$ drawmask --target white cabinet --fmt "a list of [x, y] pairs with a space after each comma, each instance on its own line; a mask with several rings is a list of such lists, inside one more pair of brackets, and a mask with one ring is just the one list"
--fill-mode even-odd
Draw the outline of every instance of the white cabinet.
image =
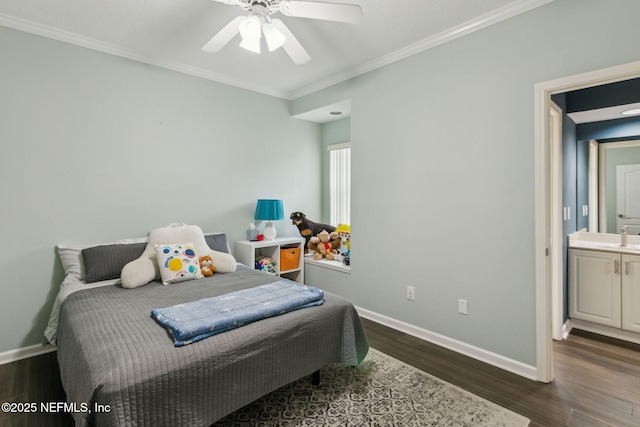
[[618, 328], [621, 328], [621, 292], [620, 279], [618, 272], [620, 254], [615, 253], [570, 249], [569, 254], [569, 313], [570, 317]]
[[[251, 241], [245, 240], [236, 242], [234, 254], [237, 261], [251, 268], [255, 267], [256, 258], [262, 256], [270, 258], [275, 261], [275, 270], [273, 274], [293, 280], [302, 283], [304, 282], [304, 250], [305, 238], [291, 238], [283, 237], [271, 240], [255, 241]], [[297, 262], [292, 264], [291, 261], [297, 251]]]
[[635, 332], [640, 332], [640, 256], [611, 252], [576, 249], [569, 249], [569, 314], [571, 318], [578, 319], [603, 325]]
[[621, 266], [622, 282], [622, 329], [640, 333], [640, 256], [636, 255], [629, 255], [623, 254]]

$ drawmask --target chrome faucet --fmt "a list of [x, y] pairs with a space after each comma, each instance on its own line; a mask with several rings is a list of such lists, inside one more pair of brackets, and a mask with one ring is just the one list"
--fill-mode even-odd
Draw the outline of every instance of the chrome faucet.
[[621, 241], [620, 246], [624, 247], [627, 246], [627, 231], [628, 227], [627, 225], [623, 225], [621, 228]]

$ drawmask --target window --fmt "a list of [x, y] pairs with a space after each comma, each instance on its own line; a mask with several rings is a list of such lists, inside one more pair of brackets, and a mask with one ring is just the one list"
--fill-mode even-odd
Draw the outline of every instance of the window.
[[350, 143], [328, 145], [329, 155], [329, 163], [330, 185], [329, 189], [330, 205], [330, 223], [335, 225], [342, 224], [350, 224], [350, 184], [351, 180], [350, 165]]

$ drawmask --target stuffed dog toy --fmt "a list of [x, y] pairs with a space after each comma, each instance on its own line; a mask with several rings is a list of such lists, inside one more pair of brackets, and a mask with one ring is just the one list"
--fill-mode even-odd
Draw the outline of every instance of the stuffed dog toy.
[[307, 246], [312, 236], [316, 236], [324, 230], [330, 233], [336, 230], [336, 227], [329, 225], [324, 224], [316, 223], [306, 218], [305, 214], [301, 212], [293, 212], [290, 216], [293, 225], [297, 226], [301, 236], [306, 239], [305, 246], [305, 253], [307, 250]]

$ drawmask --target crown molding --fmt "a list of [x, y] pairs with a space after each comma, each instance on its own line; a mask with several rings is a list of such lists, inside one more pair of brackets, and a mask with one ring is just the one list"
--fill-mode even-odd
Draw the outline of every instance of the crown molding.
[[554, 1], [555, 0], [521, 0], [452, 28], [381, 57], [348, 71], [334, 75], [328, 78], [303, 88], [288, 93], [287, 99], [291, 100], [299, 98], [385, 66], [446, 43], [515, 16]]
[[47, 38], [67, 43], [124, 58], [197, 77], [279, 98], [286, 98], [286, 94], [269, 88], [251, 84], [245, 81], [233, 78], [196, 67], [189, 66], [181, 63], [154, 59], [122, 48], [118, 46], [56, 28], [35, 23], [6, 15], [0, 13], [0, 25]]
[[189, 66], [181, 63], [154, 59], [120, 47], [56, 28], [35, 23], [0, 13], [0, 25], [44, 37], [159, 67], [251, 91], [288, 100], [293, 100], [326, 88], [409, 57], [512, 17], [551, 2], [555, 0], [521, 0], [492, 12], [388, 54], [350, 70], [337, 74], [305, 87], [287, 92], [282, 92], [196, 67]]

